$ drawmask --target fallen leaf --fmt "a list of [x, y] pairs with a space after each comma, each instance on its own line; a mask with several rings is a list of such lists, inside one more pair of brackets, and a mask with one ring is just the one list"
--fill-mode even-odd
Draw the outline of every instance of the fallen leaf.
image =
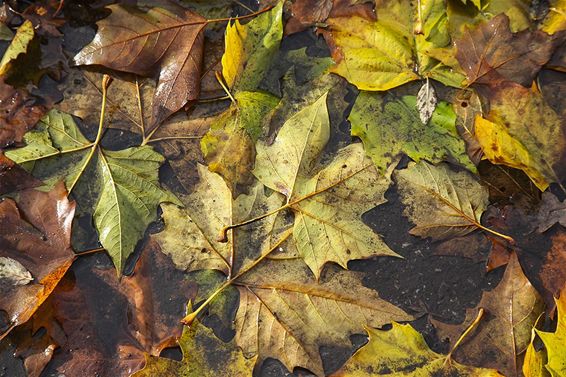
[[550, 311], [554, 306], [554, 297], [558, 297], [561, 291], [566, 284], [566, 232], [561, 230], [553, 235], [551, 239], [552, 243], [550, 248], [547, 252], [538, 274], [543, 287], [546, 291], [541, 292]]
[[[466, 154], [464, 141], [459, 137], [456, 127], [456, 116], [450, 105], [441, 101], [432, 114], [430, 122], [423, 124], [416, 108], [417, 98], [413, 96], [404, 96], [399, 98], [392, 94], [386, 94], [362, 92], [358, 96], [348, 119], [352, 125], [351, 134], [360, 138], [368, 155], [382, 172], [386, 171], [392, 164], [396, 162], [401, 154], [405, 154], [415, 161], [426, 160], [436, 163], [447, 160], [457, 162], [471, 171], [476, 171], [475, 167]], [[395, 123], [395, 127], [390, 126]]]
[[10, 41], [14, 37], [14, 33], [12, 31], [5, 23], [0, 21], [0, 40], [6, 41]]
[[[524, 274], [518, 261], [517, 256], [513, 253], [502, 280], [493, 291], [484, 292], [478, 307], [484, 309], [486, 313], [477, 326], [466, 338], [455, 351], [453, 355], [454, 360], [465, 364], [482, 366], [499, 370], [506, 376], [521, 376], [521, 356], [526, 350], [530, 342], [532, 328], [543, 309], [543, 302], [541, 298]], [[452, 346], [463, 332], [476, 317], [477, 309], [468, 309], [466, 318], [461, 325], [449, 325], [432, 320], [433, 324], [437, 329], [440, 337], [449, 339]]]
[[544, 344], [547, 355], [547, 362], [545, 366], [552, 377], [558, 377], [563, 375], [566, 371], [566, 354], [564, 351], [564, 345], [566, 342], [566, 297], [565, 290], [563, 289], [559, 299], [556, 300], [557, 314], [556, 313], [557, 321], [556, 330], [553, 332], [546, 332], [535, 329], [536, 334], [540, 337]]
[[271, 146], [259, 141], [256, 147], [257, 156], [254, 174], [264, 185], [287, 196], [287, 205], [295, 212], [294, 229], [294, 239], [299, 253], [318, 278], [325, 264], [332, 261], [346, 268], [348, 260], [365, 258], [375, 255], [397, 256], [371, 229], [361, 221], [361, 215], [376, 206], [385, 202], [384, 194], [390, 184], [389, 178], [382, 175], [365, 155], [361, 144], [349, 145], [338, 152], [334, 159], [317, 173], [315, 168], [320, 154], [328, 141], [330, 130], [325, 94], [313, 104], [305, 108], [290, 118], [280, 130], [274, 142]]
[[[184, 328], [182, 336], [178, 341], [183, 353], [183, 361], [177, 361], [162, 357], [146, 356], [146, 364], [143, 370], [133, 373], [132, 377], [176, 376], [181, 377], [214, 377], [218, 376], [247, 377], [252, 375], [256, 358], [246, 359], [239, 348], [232, 342], [226, 343], [216, 338], [212, 330], [197, 322], [188, 327]], [[214, 357], [209, 353], [214, 349]]]
[[502, 164], [523, 170], [542, 192], [546, 189], [551, 182], [560, 182], [565, 175], [563, 160], [566, 147], [565, 135], [566, 121], [546, 103], [540, 93], [523, 87], [517, 84], [510, 84], [500, 88], [492, 94], [491, 103], [491, 109], [486, 119], [477, 116], [475, 123], [475, 135], [483, 150], [486, 158], [495, 164]]
[[240, 292], [239, 308], [236, 317], [236, 341], [243, 350], [246, 357], [257, 356], [259, 364], [270, 357], [280, 360], [287, 369], [292, 370], [297, 366], [307, 368], [317, 375], [324, 375], [319, 349], [321, 345], [351, 347], [349, 335], [362, 332], [365, 326], [377, 327], [392, 321], [407, 321], [413, 318], [400, 309], [379, 298], [376, 292], [364, 287], [360, 282], [357, 274], [335, 268], [327, 270], [319, 282], [310, 272], [308, 267], [299, 259], [284, 261], [271, 261], [265, 262], [246, 274], [236, 283]]
[[369, 342], [357, 351], [340, 370], [330, 376], [335, 377], [389, 376], [414, 376], [425, 377], [430, 376], [489, 377], [502, 377], [496, 370], [471, 367], [447, 360], [446, 355], [439, 354], [430, 350], [422, 335], [415, 330], [408, 324], [401, 324], [393, 322], [393, 328], [387, 331], [369, 328], [365, 328], [369, 336]]
[[8, 48], [5, 52], [0, 62], [0, 75], [6, 75], [10, 69], [12, 62], [21, 54], [26, 54], [28, 46], [34, 37], [34, 31], [33, 24], [29, 21], [26, 20], [18, 29]]
[[8, 332], [16, 326], [26, 322], [51, 293], [70, 266], [75, 256], [70, 244], [71, 228], [75, 207], [75, 203], [67, 201], [67, 193], [63, 184], [59, 184], [50, 192], [46, 193], [33, 190], [27, 190], [22, 192], [17, 203], [10, 199], [6, 199], [0, 203], [0, 257], [18, 261], [30, 274], [34, 281], [15, 287], [9, 278], [0, 279], [0, 291], [3, 297], [0, 303], [0, 309], [6, 313], [8, 322], [2, 324], [0, 339], [5, 337]]
[[36, 187], [42, 184], [41, 182], [35, 178], [15, 163], [6, 157], [0, 151], [0, 195], [2, 195], [16, 191]]
[[549, 11], [542, 24], [539, 29], [551, 35], [561, 31], [566, 30], [566, 16], [563, 9], [566, 9], [566, 0], [552, 0], [550, 3]]
[[422, 160], [417, 164], [411, 163], [407, 169], [400, 170], [395, 172], [395, 178], [401, 199], [405, 206], [404, 213], [416, 226], [409, 231], [414, 235], [436, 239], [443, 239], [462, 236], [482, 227], [480, 223], [480, 217], [487, 207], [488, 203], [488, 191], [467, 171], [453, 172], [445, 163], [435, 166]]
[[522, 370], [525, 377], [551, 377], [545, 367], [547, 360], [546, 352], [543, 350], [537, 350], [535, 347], [535, 341], [536, 337], [535, 328], [533, 328], [532, 331], [531, 340], [528, 347], [526, 351]]
[[527, 30], [514, 34], [509, 29], [509, 18], [504, 14], [500, 14], [492, 19], [479, 25], [472, 30], [466, 29], [462, 37], [455, 41], [457, 50], [456, 56], [461, 66], [466, 73], [468, 84], [476, 83], [480, 84], [497, 85], [503, 81], [513, 81], [529, 87], [541, 67], [548, 62], [554, 49], [554, 41], [544, 32]]
[[196, 13], [176, 5], [168, 5], [168, 9], [155, 7], [146, 12], [136, 8], [119, 5], [110, 5], [111, 15], [97, 23], [98, 31], [92, 42], [81, 50], [74, 58], [75, 65], [102, 65], [115, 70], [133, 73], [143, 76], [158, 75], [158, 81], [153, 100], [151, 125], [147, 128], [150, 131], [189, 102], [197, 99], [199, 95], [204, 43], [203, 31], [207, 20]]
[[550, 229], [553, 225], [558, 223], [564, 227], [566, 227], [566, 203], [559, 201], [557, 197], [550, 192], [544, 192], [542, 195], [542, 199], [536, 216], [538, 225], [537, 227], [537, 231], [542, 233]]
[[467, 154], [474, 165], [478, 166], [483, 156], [483, 152], [480, 145], [475, 136], [475, 120], [476, 114], [482, 115], [482, 106], [480, 98], [475, 91], [467, 90], [463, 90], [458, 92], [452, 101], [452, 106], [457, 117], [456, 122], [456, 127], [461, 138], [465, 141]]
[[34, 280], [31, 274], [21, 263], [14, 259], [5, 257], [0, 257], [0, 281], [3, 281], [4, 284], [16, 286], [21, 285], [25, 285], [29, 283]]
[[416, 105], [421, 121], [425, 126], [431, 118], [433, 113], [436, 108], [438, 101], [435, 90], [433, 85], [427, 80], [422, 86], [419, 90], [417, 97], [417, 101]]

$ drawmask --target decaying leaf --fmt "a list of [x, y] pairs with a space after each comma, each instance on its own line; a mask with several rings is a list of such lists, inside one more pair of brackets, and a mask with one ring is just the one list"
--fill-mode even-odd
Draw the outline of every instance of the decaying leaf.
[[425, 126], [431, 118], [436, 107], [438, 100], [433, 85], [427, 80], [422, 86], [419, 90], [417, 97], [417, 102], [416, 104], [420, 119]]
[[16, 191], [39, 186], [42, 182], [35, 178], [21, 167], [6, 157], [0, 152], [0, 195]]
[[551, 228], [555, 224], [559, 224], [566, 228], [566, 203], [559, 201], [557, 197], [550, 192], [544, 192], [542, 195], [542, 199], [536, 216], [538, 225], [536, 230], [539, 232], [544, 232]]
[[562, 230], [552, 236], [551, 240], [552, 244], [546, 255], [538, 273], [538, 275], [544, 289], [541, 293], [543, 296], [549, 310], [554, 307], [554, 298], [558, 297], [566, 284], [566, 232]]
[[33, 25], [31, 22], [26, 20], [18, 29], [8, 48], [5, 52], [0, 62], [0, 75], [6, 75], [10, 68], [12, 62], [21, 54], [26, 53], [28, 46], [35, 35]]
[[540, 29], [545, 32], [552, 35], [560, 31], [566, 30], [566, 16], [563, 9], [566, 9], [566, 0], [552, 0], [550, 3], [549, 12], [543, 22]]
[[350, 347], [349, 336], [355, 333], [361, 333], [366, 325], [376, 327], [390, 322], [411, 320], [411, 316], [394, 306], [379, 298], [375, 291], [363, 287], [355, 273], [330, 268], [318, 282], [303, 262], [299, 259], [285, 261], [268, 261], [243, 276], [242, 280], [237, 283], [240, 293], [240, 302], [236, 320], [236, 341], [247, 357], [257, 356], [259, 363], [269, 357], [277, 358], [290, 370], [298, 366], [306, 368], [318, 375], [324, 375], [319, 350], [321, 345]]
[[392, 164], [396, 162], [401, 154], [405, 154], [415, 161], [426, 160], [436, 163], [447, 160], [457, 162], [471, 171], [475, 171], [475, 167], [466, 154], [464, 141], [459, 137], [456, 127], [456, 116], [450, 105], [445, 102], [441, 102], [431, 115], [431, 119], [427, 124], [423, 124], [416, 108], [417, 98], [413, 96], [404, 96], [399, 98], [391, 94], [387, 94], [360, 92], [348, 119], [352, 125], [351, 133], [362, 140], [366, 151], [380, 171], [385, 172]]
[[21, 263], [14, 259], [6, 257], [0, 257], [0, 280], [4, 286], [4, 284], [16, 286], [21, 285], [25, 285], [29, 283], [34, 280], [31, 274]]
[[407, 324], [392, 322], [393, 327], [388, 331], [366, 328], [369, 336], [369, 342], [355, 353], [345, 365], [337, 372], [330, 376], [335, 377], [393, 376], [408, 376], [431, 377], [448, 376], [471, 377], [503, 377], [495, 370], [477, 368], [460, 364], [456, 362], [446, 360], [446, 355], [439, 354], [430, 350], [422, 335]]
[[[71, 225], [76, 204], [67, 200], [67, 193], [63, 184], [59, 184], [49, 194], [29, 189], [21, 193], [17, 204], [8, 198], [0, 203], [0, 257], [4, 260], [14, 260], [30, 274], [28, 283], [14, 286], [14, 278], [0, 278], [0, 292], [2, 296], [0, 303], [0, 310], [6, 312], [9, 323], [0, 324], [0, 339], [4, 337], [12, 328], [27, 321], [51, 293], [72, 263], [75, 255], [70, 245]], [[25, 272], [19, 280], [22, 284], [27, 278]], [[33, 276], [34, 283], [30, 283]]]
[[558, 377], [564, 375], [566, 372], [566, 354], [564, 351], [564, 345], [566, 341], [566, 291], [564, 288], [560, 294], [560, 298], [556, 300], [557, 314], [556, 313], [557, 321], [556, 331], [552, 332], [546, 332], [535, 329], [535, 331], [544, 343], [547, 355], [547, 362], [545, 366], [552, 377]]
[[434, 239], [443, 239], [465, 235], [481, 227], [480, 218], [488, 204], [488, 191], [467, 171], [453, 172], [445, 163], [437, 166], [422, 161], [417, 164], [411, 164], [407, 169], [399, 170], [394, 174], [402, 201], [406, 206], [404, 213], [416, 226], [409, 233], [423, 237], [430, 237]]
[[487, 116], [487, 120], [478, 116], [475, 123], [475, 135], [482, 148], [486, 158], [496, 164], [502, 164], [523, 170], [542, 192], [546, 189], [551, 182], [559, 182], [566, 176], [564, 160], [564, 156], [566, 149], [566, 139], [565, 135], [566, 119], [555, 112], [544, 100], [541, 94], [534, 89], [528, 89], [516, 84], [510, 84], [502, 87], [493, 94], [491, 100], [491, 110]]
[[483, 152], [475, 136], [475, 117], [482, 114], [482, 108], [481, 99], [475, 91], [463, 90], [458, 92], [453, 101], [452, 105], [457, 117], [456, 122], [456, 126], [459, 134], [466, 144], [466, 150], [471, 161], [477, 166], [480, 162], [483, 156]]
[[203, 30], [207, 20], [196, 13], [169, 2], [166, 8], [152, 8], [146, 12], [136, 8], [119, 5], [108, 6], [112, 12], [110, 16], [98, 22], [98, 30], [94, 40], [73, 58], [76, 65], [102, 65], [115, 70], [138, 74], [143, 76], [158, 75], [158, 81], [153, 100], [152, 119], [149, 130], [155, 127], [190, 101], [197, 99], [199, 94], [204, 44]]
[[[479, 323], [477, 327], [455, 351], [452, 357], [457, 361], [471, 365], [478, 365], [499, 370], [506, 376], [521, 376], [521, 358], [530, 342], [532, 327], [543, 309], [543, 303], [541, 298], [524, 274], [518, 261], [517, 256], [513, 253], [502, 280], [494, 290], [484, 293], [478, 307], [484, 309], [486, 313]], [[447, 325], [434, 320], [433, 323], [439, 332], [440, 338], [448, 338], [453, 346], [462, 333], [476, 317], [477, 309], [468, 309], [465, 321], [460, 325]]]

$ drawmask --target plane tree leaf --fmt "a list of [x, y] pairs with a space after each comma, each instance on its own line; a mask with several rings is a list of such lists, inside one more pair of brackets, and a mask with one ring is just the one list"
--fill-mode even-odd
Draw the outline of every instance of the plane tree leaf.
[[[542, 299], [524, 274], [518, 261], [516, 254], [512, 254], [510, 261], [506, 268], [503, 278], [494, 290], [484, 293], [478, 307], [484, 309], [486, 313], [479, 323], [477, 327], [455, 351], [452, 356], [456, 361], [471, 365], [480, 365], [499, 370], [506, 376], [521, 376], [521, 358], [530, 343], [531, 330], [544, 307]], [[472, 322], [476, 318], [478, 310], [474, 308], [467, 311], [466, 320], [460, 325], [451, 325], [433, 321], [441, 338], [448, 338], [452, 346], [456, 342], [460, 335]]]
[[297, 113], [284, 124], [272, 145], [259, 142], [257, 146], [258, 153], [254, 173], [259, 180], [268, 187], [287, 196], [287, 204], [295, 214], [293, 238], [299, 254], [318, 278], [326, 262], [333, 261], [346, 268], [348, 260], [365, 258], [374, 255], [397, 256], [361, 219], [361, 215], [376, 206], [385, 202], [384, 194], [390, 184], [390, 179], [380, 173], [366, 156], [360, 144], [349, 145], [338, 152], [334, 159], [321, 170], [316, 172], [318, 158], [328, 140], [330, 131], [325, 94], [316, 102]]
[[483, 22], [474, 28], [467, 28], [461, 37], [455, 41], [457, 51], [456, 56], [462, 68], [466, 73], [468, 84], [476, 83], [481, 84], [496, 85], [504, 81], [513, 81], [529, 87], [541, 67], [548, 62], [552, 55], [554, 48], [554, 40], [544, 32], [527, 30], [512, 34], [509, 25], [509, 19], [505, 14], [501, 14], [488, 21]]
[[[2, 266], [0, 271], [0, 310], [6, 313], [10, 323], [1, 323], [0, 340], [13, 328], [29, 320], [38, 307], [46, 300], [71, 265], [75, 255], [70, 245], [71, 227], [76, 204], [67, 200], [67, 193], [63, 184], [59, 184], [51, 191], [47, 193], [34, 190], [26, 190], [21, 193], [17, 203], [10, 199], [6, 199], [0, 202], [0, 258]], [[7, 260], [12, 266], [18, 265], [29, 274], [27, 283], [14, 284], [14, 277], [6, 276]]]
[[535, 331], [540, 337], [544, 344], [548, 358], [545, 366], [552, 377], [558, 377], [563, 375], [566, 371], [566, 355], [564, 352], [564, 345], [566, 341], [566, 291], [564, 288], [560, 294], [560, 298], [556, 300], [556, 306], [557, 310], [556, 314], [557, 320], [556, 330], [553, 332], [547, 332], [535, 329]]
[[404, 214], [416, 225], [409, 233], [422, 237], [430, 237], [438, 240], [465, 235], [481, 227], [480, 218], [488, 204], [488, 190], [484, 187], [467, 171], [453, 172], [446, 164], [433, 165], [423, 161], [416, 164], [412, 163], [407, 169], [396, 171], [394, 175], [402, 202], [405, 204]]
[[441, 101], [431, 115], [430, 121], [426, 124], [422, 123], [416, 105], [417, 100], [415, 96], [404, 96], [399, 98], [392, 94], [386, 94], [363, 92], [358, 96], [348, 119], [352, 125], [351, 130], [352, 135], [360, 137], [368, 155], [382, 172], [386, 171], [392, 163], [396, 162], [397, 158], [400, 154], [405, 154], [417, 162], [423, 159], [435, 163], [447, 160], [457, 162], [471, 171], [476, 170], [474, 165], [467, 156], [464, 141], [459, 137], [456, 127], [456, 115], [449, 104]]
[[460, 364], [456, 362], [446, 360], [446, 355], [439, 354], [431, 350], [426, 343], [422, 335], [407, 324], [392, 322], [393, 328], [387, 331], [369, 328], [365, 328], [369, 336], [369, 342], [355, 353], [341, 369], [330, 376], [333, 377], [393, 376], [417, 376], [421, 377], [446, 376], [475, 377], [503, 377], [495, 370], [491, 369], [477, 368]]
[[497, 90], [491, 97], [491, 109], [486, 118], [476, 117], [475, 128], [475, 135], [483, 150], [486, 158], [496, 164], [502, 164], [523, 170], [541, 191], [545, 190], [551, 182], [560, 182], [565, 176], [563, 158], [566, 147], [565, 134], [566, 122], [565, 118], [556, 113], [544, 100], [541, 94], [533, 89], [528, 89], [516, 84], [509, 84]]
[[324, 35], [331, 48], [332, 55], [337, 64], [331, 71], [344, 77], [361, 90], [383, 91], [423, 77], [429, 77], [451, 86], [459, 87], [464, 79], [458, 68], [450, 47], [450, 38], [446, 25], [447, 19], [444, 1], [430, 0], [412, 3], [407, 0], [377, 1], [376, 6], [377, 21], [356, 15], [348, 17], [332, 17], [327, 20], [329, 26]]
[[158, 80], [153, 100], [150, 129], [159, 124], [190, 101], [199, 97], [204, 44], [203, 30], [206, 25], [206, 19], [194, 12], [171, 3], [165, 8], [152, 8], [145, 12], [138, 8], [120, 5], [110, 5], [111, 14], [97, 23], [98, 31], [92, 42], [83, 48], [74, 58], [75, 65], [102, 65], [112, 69], [147, 76], [158, 75]]
[[247, 357], [257, 356], [260, 363], [269, 357], [277, 358], [290, 370], [296, 367], [307, 368], [317, 375], [324, 375], [319, 349], [322, 345], [350, 347], [349, 335], [363, 332], [364, 326], [381, 326], [392, 321], [408, 321], [412, 317], [393, 305], [379, 298], [375, 291], [363, 287], [356, 273], [336, 269], [328, 269], [319, 282], [300, 259], [284, 261], [266, 261], [245, 275], [236, 283], [240, 292], [240, 302], [236, 318], [236, 341]]

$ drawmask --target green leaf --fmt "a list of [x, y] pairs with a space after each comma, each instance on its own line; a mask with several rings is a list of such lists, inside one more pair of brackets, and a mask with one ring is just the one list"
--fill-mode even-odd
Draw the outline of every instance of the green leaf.
[[26, 53], [27, 49], [35, 34], [33, 25], [31, 21], [26, 20], [18, 29], [11, 43], [8, 48], [5, 52], [0, 63], [0, 75], [3, 75], [7, 73], [10, 67], [12, 61], [13, 61], [21, 54]]
[[456, 116], [450, 104], [442, 101], [436, 107], [428, 124], [423, 125], [419, 117], [419, 113], [416, 107], [416, 96], [405, 96], [398, 98], [391, 94], [385, 94], [362, 92], [357, 98], [349, 118], [352, 127], [351, 132], [353, 136], [360, 137], [368, 155], [382, 172], [386, 171], [390, 165], [397, 161], [400, 154], [405, 154], [417, 162], [422, 159], [435, 163], [443, 161], [450, 161], [457, 162], [471, 171], [476, 171], [475, 166], [470, 160], [466, 153], [464, 141], [459, 137], [456, 126]]
[[229, 88], [236, 91], [252, 91], [257, 89], [270, 65], [273, 58], [278, 51], [283, 32], [282, 17], [283, 2], [281, 0], [273, 9], [256, 17], [246, 24], [242, 25], [239, 20], [235, 20], [233, 24], [228, 24], [225, 39], [225, 52], [222, 58], [223, 76]]

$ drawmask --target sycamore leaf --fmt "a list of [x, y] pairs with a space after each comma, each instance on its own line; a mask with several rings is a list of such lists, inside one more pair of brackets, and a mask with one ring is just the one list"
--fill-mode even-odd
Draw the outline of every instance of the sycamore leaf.
[[[24, 163], [35, 176], [43, 179], [50, 188], [59, 180], [64, 179], [68, 188], [73, 187], [82, 176], [87, 165], [95, 164], [98, 171], [97, 179], [94, 183], [98, 197], [98, 201], [94, 210], [94, 221], [101, 243], [111, 256], [118, 271], [121, 272], [124, 261], [133, 252], [138, 240], [142, 238], [147, 226], [157, 219], [157, 206], [162, 202], [170, 202], [179, 203], [175, 197], [161, 188], [158, 179], [158, 170], [164, 159], [149, 146], [135, 147], [117, 151], [108, 151], [94, 145], [86, 139], [70, 115], [53, 110], [40, 122], [36, 129], [26, 134], [24, 138], [26, 145], [21, 148], [7, 151], [6, 155], [18, 163]], [[93, 160], [89, 160], [91, 150], [93, 154]]]
[[404, 213], [416, 226], [410, 230], [411, 234], [423, 237], [430, 237], [434, 239], [443, 239], [465, 235], [481, 227], [480, 218], [488, 204], [488, 190], [484, 187], [467, 171], [453, 172], [446, 164], [435, 166], [422, 161], [417, 164], [411, 163], [407, 169], [396, 171], [395, 176], [401, 200], [406, 205]]
[[[164, 357], [146, 356], [146, 364], [143, 370], [133, 373], [131, 377], [152, 377], [157, 376], [180, 377], [214, 377], [219, 376], [242, 377], [248, 377], [252, 375], [256, 358], [246, 359], [233, 341], [226, 343], [215, 337], [212, 330], [199, 323], [194, 323], [189, 327], [185, 327], [182, 335], [178, 342], [184, 355], [182, 361], [177, 361]], [[209, 356], [210, 350], [214, 350], [214, 357]]]
[[153, 100], [152, 117], [149, 129], [154, 128], [172, 114], [182, 108], [187, 102], [197, 99], [199, 94], [204, 44], [203, 30], [206, 25], [206, 19], [195, 13], [179, 6], [168, 5], [168, 8], [152, 8], [146, 13], [137, 8], [118, 5], [110, 5], [111, 14], [97, 23], [98, 31], [92, 42], [81, 50], [74, 58], [75, 65], [102, 65], [112, 69], [147, 76], [158, 74], [158, 80]]
[[459, 72], [450, 47], [450, 37], [445, 26], [447, 19], [444, 0], [429, 0], [413, 3], [408, 0], [396, 0], [394, 1], [379, 1], [376, 5], [377, 21], [355, 15], [348, 17], [332, 17], [327, 20], [329, 27], [324, 35], [331, 48], [333, 57], [337, 64], [331, 71], [344, 77], [361, 90], [387, 90], [422, 77], [428, 77], [442, 82], [447, 85], [459, 87], [465, 77]]
[[503, 377], [496, 370], [472, 367], [446, 360], [446, 355], [439, 354], [430, 350], [422, 335], [407, 324], [392, 322], [393, 328], [387, 331], [369, 328], [365, 328], [369, 336], [369, 342], [355, 353], [341, 369], [330, 376], [335, 377], [391, 376], [407, 376], [422, 377], [445, 376], [474, 377]]
[[[466, 341], [461, 343], [453, 354], [454, 360], [471, 365], [480, 365], [499, 370], [506, 376], [520, 376], [521, 367], [520, 362], [521, 356], [526, 350], [530, 342], [532, 328], [543, 309], [544, 305], [540, 296], [524, 274], [519, 263], [516, 254], [512, 255], [502, 280], [494, 290], [484, 293], [478, 307], [484, 309], [486, 313], [472, 333], [468, 334]], [[471, 323], [476, 317], [477, 309], [469, 309], [464, 322], [459, 325], [449, 325], [432, 320], [441, 338], [448, 338], [453, 346], [463, 331], [468, 328]]]
[[554, 111], [544, 100], [541, 94], [516, 84], [510, 84], [499, 89], [491, 96], [491, 110], [487, 116], [487, 120], [476, 116], [475, 135], [483, 150], [486, 158], [496, 164], [502, 164], [523, 170], [541, 191], [546, 190], [550, 182], [558, 182], [565, 177], [563, 158], [566, 147], [566, 140], [565, 136], [566, 120]]
[[550, 6], [549, 11], [540, 28], [543, 31], [551, 35], [561, 31], [566, 30], [566, 14], [564, 10], [566, 9], [566, 0], [552, 0]]
[[321, 345], [351, 347], [349, 335], [362, 332], [365, 326], [377, 327], [392, 321], [408, 321], [412, 317], [393, 305], [379, 298], [376, 292], [364, 287], [355, 273], [334, 269], [327, 270], [319, 283], [300, 259], [284, 261], [266, 261], [245, 275], [237, 283], [240, 293], [240, 303], [236, 318], [236, 341], [243, 350], [246, 357], [258, 356], [258, 363], [269, 357], [279, 359], [290, 371], [297, 367], [304, 367], [319, 375], [324, 375], [319, 350]]
[[398, 98], [391, 94], [360, 92], [348, 119], [352, 126], [351, 131], [353, 136], [357, 136], [361, 138], [368, 155], [382, 172], [387, 170], [397, 159], [400, 154], [406, 154], [412, 159], [418, 162], [423, 159], [436, 163], [447, 160], [455, 161], [472, 171], [477, 170], [466, 154], [464, 141], [459, 137], [456, 127], [456, 116], [450, 105], [441, 101], [432, 114], [430, 122], [423, 124], [416, 108], [417, 99], [413, 96], [405, 96]]
[[225, 40], [225, 52], [222, 57], [222, 75], [229, 88], [235, 91], [252, 91], [257, 89], [270, 65], [273, 58], [279, 49], [279, 45], [283, 34], [282, 17], [283, 1], [279, 1], [273, 9], [258, 16], [249, 22], [243, 25], [237, 20], [227, 26]]
[[269, 145], [260, 142], [257, 146], [258, 155], [254, 173], [263, 184], [272, 189], [280, 192], [286, 196], [288, 205], [295, 212], [294, 229], [294, 240], [299, 254], [318, 278], [326, 262], [333, 261], [346, 268], [348, 260], [365, 258], [374, 255], [397, 256], [361, 219], [362, 214], [376, 206], [385, 202], [384, 194], [390, 184], [389, 178], [381, 174], [366, 156], [361, 144], [354, 144], [342, 149], [328, 165], [315, 174], [315, 168], [318, 157], [327, 143], [330, 130], [325, 95], [289, 119], [280, 130], [273, 144]]
[[468, 84], [476, 83], [481, 84], [496, 85], [503, 81], [514, 81], [528, 87], [542, 66], [548, 62], [554, 49], [553, 39], [543, 32], [526, 30], [512, 35], [509, 26], [509, 18], [504, 14], [500, 14], [492, 19], [479, 25], [473, 29], [467, 28], [461, 38], [455, 41], [457, 50], [456, 56], [461, 66], [466, 73]]
[[34, 280], [31, 274], [21, 263], [14, 259], [6, 257], [0, 257], [0, 281], [4, 280], [8, 285], [12, 285], [16, 286], [21, 285], [25, 285]]
[[433, 113], [436, 108], [438, 101], [434, 87], [429, 83], [431, 82], [427, 80], [419, 90], [417, 97], [417, 101], [416, 106], [418, 110], [421, 121], [425, 126], [431, 118]]
[[232, 192], [237, 193], [240, 187], [250, 183], [253, 178], [251, 173], [255, 160], [255, 143], [263, 131], [263, 125], [266, 117], [275, 107], [280, 100], [268, 93], [239, 91], [234, 96], [236, 102], [225, 112], [220, 115], [207, 133], [201, 140], [201, 149], [210, 170], [221, 175], [231, 187]]
[[34, 28], [32, 22], [27, 19], [18, 29], [8, 48], [5, 52], [0, 62], [0, 75], [5, 75], [9, 70], [12, 62], [21, 54], [26, 53], [28, 46], [34, 37]]
[[557, 321], [556, 330], [553, 332], [546, 332], [535, 329], [535, 331], [539, 336], [545, 345], [547, 356], [547, 362], [545, 366], [552, 377], [558, 377], [563, 376], [566, 372], [566, 354], [564, 351], [564, 344], [566, 344], [566, 289], [563, 289], [560, 295], [560, 298], [556, 300], [557, 314], [556, 313]]

